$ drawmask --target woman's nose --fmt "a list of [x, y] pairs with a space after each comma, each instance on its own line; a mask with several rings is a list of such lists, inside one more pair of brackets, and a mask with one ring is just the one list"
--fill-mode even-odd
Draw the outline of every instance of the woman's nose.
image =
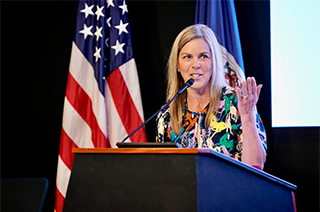
[[200, 64], [198, 58], [195, 58], [193, 62], [193, 63], [192, 67], [197, 70], [198, 69], [200, 68]]

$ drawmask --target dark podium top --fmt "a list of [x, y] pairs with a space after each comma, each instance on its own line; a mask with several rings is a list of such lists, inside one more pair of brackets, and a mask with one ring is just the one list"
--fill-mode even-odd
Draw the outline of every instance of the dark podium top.
[[215, 151], [208, 149], [150, 148], [125, 148], [121, 149], [73, 149], [75, 157], [63, 211], [155, 211], [217, 211], [221, 212], [240, 211], [295, 211], [294, 193], [296, 186], [269, 174], [254, 168]]

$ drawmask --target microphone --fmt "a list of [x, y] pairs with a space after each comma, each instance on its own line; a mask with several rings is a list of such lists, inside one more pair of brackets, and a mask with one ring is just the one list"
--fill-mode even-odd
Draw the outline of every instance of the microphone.
[[142, 127], [147, 123], [155, 116], [160, 112], [163, 112], [177, 96], [184, 92], [184, 91], [194, 83], [194, 79], [190, 78], [185, 84], [177, 93], [172, 99], [159, 110], [154, 114], [146, 121], [143, 123], [131, 133], [120, 142], [122, 143], [124, 142], [135, 133]]
[[190, 78], [185, 84], [182, 88], [183, 89], [180, 89], [177, 93], [177, 94], [170, 102], [177, 96], [181, 94], [184, 90], [191, 86], [194, 82], [194, 79], [192, 78]]

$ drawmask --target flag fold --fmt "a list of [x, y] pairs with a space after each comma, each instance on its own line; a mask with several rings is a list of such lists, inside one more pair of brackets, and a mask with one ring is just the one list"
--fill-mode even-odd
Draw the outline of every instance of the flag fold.
[[216, 36], [220, 44], [223, 59], [225, 74], [225, 78], [228, 84], [233, 87], [240, 86], [240, 84], [245, 78], [244, 66], [243, 62], [241, 46], [236, 14], [234, 2], [233, 0], [196, 0], [195, 19], [195, 24], [204, 24], [208, 26], [212, 29]]

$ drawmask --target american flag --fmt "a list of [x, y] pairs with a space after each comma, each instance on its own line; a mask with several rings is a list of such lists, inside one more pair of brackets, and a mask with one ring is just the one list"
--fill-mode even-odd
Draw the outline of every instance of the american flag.
[[[135, 129], [142, 124], [144, 120], [140, 89], [135, 61], [133, 57], [130, 25], [128, 21], [128, 9], [125, 1], [108, 0], [94, 1], [90, 0], [86, 1], [80, 0], [78, 8], [75, 35], [71, 55], [68, 79], [64, 105], [63, 118], [57, 172], [55, 210], [58, 212], [62, 211], [66, 195], [74, 157], [72, 153], [72, 148], [116, 148], [116, 142], [119, 142]], [[143, 127], [127, 140], [133, 142], [147, 142], [145, 129]]]

